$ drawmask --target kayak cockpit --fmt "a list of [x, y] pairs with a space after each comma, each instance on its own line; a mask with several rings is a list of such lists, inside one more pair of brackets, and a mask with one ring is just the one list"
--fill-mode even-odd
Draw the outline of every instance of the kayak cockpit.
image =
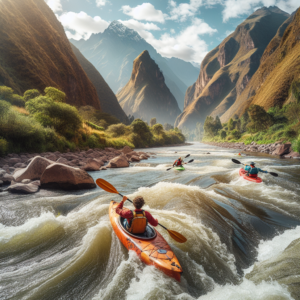
[[123, 218], [119, 216], [118, 218], [118, 222], [124, 232], [129, 235], [136, 238], [146, 240], [154, 239], [156, 236], [157, 235], [155, 229], [151, 226], [148, 224], [146, 227], [146, 231], [142, 234], [133, 234], [126, 230], [125, 226], [124, 226], [126, 219]]

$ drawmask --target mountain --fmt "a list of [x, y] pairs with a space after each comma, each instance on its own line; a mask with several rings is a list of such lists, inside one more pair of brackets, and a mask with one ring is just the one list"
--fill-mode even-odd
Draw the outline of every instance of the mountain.
[[17, 93], [22, 94], [28, 89], [37, 89], [42, 92], [45, 88], [50, 86], [55, 87], [65, 92], [67, 97], [66, 102], [75, 106], [90, 105], [97, 109], [101, 108], [95, 88], [78, 62], [76, 57], [73, 52], [69, 41], [62, 26], [58, 21], [55, 15], [45, 2], [40, 0], [1, 0], [0, 19], [0, 84], [8, 86], [14, 89]]
[[125, 86], [129, 79], [131, 74], [133, 61], [142, 51], [147, 50], [152, 58], [159, 66], [164, 75], [166, 83], [178, 102], [179, 107], [183, 108], [184, 95], [188, 85], [181, 80], [182, 72], [191, 73], [185, 81], [192, 82], [198, 77], [199, 70], [189, 63], [174, 59], [169, 60], [164, 58], [134, 30], [128, 28], [118, 21], [113, 21], [103, 33], [94, 34], [87, 40], [70, 40], [81, 52], [97, 69], [115, 93]]
[[128, 118], [125, 113], [122, 109], [115, 95], [96, 68], [87, 60], [75, 46], [71, 44], [72, 49], [75, 55], [83, 69], [92, 83], [95, 87], [97, 92], [98, 98], [101, 104], [101, 108], [104, 112], [116, 116], [121, 122], [128, 123]]
[[144, 51], [134, 60], [132, 73], [130, 79], [123, 89], [117, 94], [117, 97], [121, 106], [126, 113], [133, 115], [149, 122], [151, 118], [156, 117], [157, 121], [162, 124], [167, 123], [173, 124], [180, 111], [176, 100], [165, 83], [164, 77], [158, 66], [150, 56], [148, 51]]
[[248, 106], [255, 104], [262, 106], [267, 110], [271, 107], [276, 106], [281, 106], [287, 102], [291, 83], [299, 78], [300, 70], [300, 33], [300, 9], [298, 9], [296, 13], [292, 14], [278, 29], [276, 34], [264, 51], [260, 62], [260, 66], [241, 95], [228, 111], [222, 116], [221, 120], [226, 121], [236, 113], [240, 117]]
[[243, 22], [219, 45], [207, 54], [201, 64], [199, 76], [194, 86], [194, 93], [191, 92], [193, 87], [190, 87], [186, 94], [185, 101], [187, 105], [182, 113], [177, 119], [175, 123], [176, 126], [194, 128], [197, 121], [203, 124], [207, 115], [218, 116], [224, 121], [222, 117], [235, 102], [238, 103], [239, 98], [259, 66], [261, 58], [265, 49], [271, 40], [275, 35], [278, 29], [290, 15], [275, 7], [263, 7], [252, 14]]

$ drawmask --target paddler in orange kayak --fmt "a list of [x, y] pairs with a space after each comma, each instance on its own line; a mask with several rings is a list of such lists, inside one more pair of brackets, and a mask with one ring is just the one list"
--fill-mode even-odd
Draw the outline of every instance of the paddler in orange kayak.
[[126, 208], [122, 208], [125, 202], [128, 198], [124, 195], [123, 198], [116, 208], [116, 213], [121, 216], [124, 220], [124, 224], [123, 225], [130, 233], [135, 234], [142, 234], [145, 232], [148, 221], [151, 225], [156, 227], [158, 224], [158, 220], [153, 217], [150, 213], [141, 209], [145, 203], [145, 202], [143, 198], [144, 197], [138, 196], [133, 199], [133, 206], [134, 204], [136, 210], [132, 211]]
[[259, 168], [257, 168], [256, 169], [255, 164], [256, 163], [252, 162], [251, 162], [249, 167], [249, 165], [245, 165], [244, 169], [246, 170], [244, 171], [248, 171], [247, 172], [246, 176], [248, 176], [252, 178], [257, 178], [257, 176], [258, 172], [267, 173], [269, 172], [267, 171], [265, 171]]

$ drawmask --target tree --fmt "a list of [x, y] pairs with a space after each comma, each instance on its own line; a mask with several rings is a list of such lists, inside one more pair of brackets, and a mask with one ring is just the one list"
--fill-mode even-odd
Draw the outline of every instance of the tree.
[[214, 120], [212, 116], [207, 116], [203, 126], [205, 134], [210, 136], [213, 137], [215, 133], [215, 124]]
[[150, 127], [154, 126], [156, 123], [157, 122], [156, 118], [152, 118], [150, 121]]
[[246, 132], [247, 128], [246, 128], [248, 124], [250, 119], [249, 117], [248, 110], [246, 110], [243, 114], [241, 118], [241, 132]]
[[150, 144], [152, 140], [152, 133], [151, 133], [149, 128], [145, 122], [138, 118], [139, 119], [135, 119], [130, 126], [134, 135], [133, 142], [136, 147]]
[[228, 123], [228, 130], [231, 131], [234, 129], [234, 122], [232, 118], [231, 118]]
[[11, 100], [14, 93], [13, 89], [9, 87], [5, 86], [0, 86], [0, 100], [4, 100], [8, 101]]
[[117, 124], [113, 124], [111, 125], [107, 128], [107, 132], [111, 134], [114, 137], [118, 137], [124, 135], [126, 131], [126, 125], [125, 125], [121, 123]]
[[164, 130], [167, 131], [174, 129], [174, 128], [171, 124], [165, 123], [164, 126]]
[[57, 102], [61, 102], [64, 103], [66, 98], [66, 94], [63, 92], [53, 87], [48, 87], [44, 89], [45, 95], [46, 96], [52, 98], [53, 100]]
[[158, 124], [160, 123], [156, 124], [152, 127], [152, 130], [154, 133], [159, 135], [159, 134], [163, 133], [163, 128], [162, 124]]
[[300, 103], [294, 102], [287, 106], [286, 113], [285, 113], [290, 122], [290, 123], [294, 123], [294, 122], [296, 119], [299, 123], [300, 121]]
[[201, 123], [199, 122], [196, 123], [195, 133], [196, 139], [197, 141], [201, 141], [202, 139], [202, 128], [203, 128]]
[[248, 130], [251, 132], [256, 132], [265, 130], [271, 126], [273, 122], [272, 121], [271, 116], [265, 111], [263, 107], [254, 104], [250, 106], [248, 111], [251, 122], [247, 125]]
[[227, 135], [225, 130], [222, 130], [220, 133], [221, 138], [224, 139], [225, 139]]
[[63, 135], [69, 134], [73, 134], [80, 128], [82, 124], [82, 120], [76, 108], [70, 105], [63, 103], [53, 101], [51, 98], [44, 96], [40, 96], [38, 97], [27, 101], [26, 106], [27, 109], [34, 117], [37, 120], [45, 127], [52, 127], [59, 133]]
[[235, 139], [239, 139], [241, 136], [241, 132], [236, 129], [234, 129], [231, 133], [234, 137]]
[[40, 92], [36, 89], [32, 89], [25, 91], [25, 92], [23, 96], [25, 102], [26, 102], [31, 99], [33, 99], [39, 96], [40, 96]]
[[215, 130], [216, 132], [221, 129], [222, 129], [222, 126], [219, 116], [216, 116], [215, 123]]

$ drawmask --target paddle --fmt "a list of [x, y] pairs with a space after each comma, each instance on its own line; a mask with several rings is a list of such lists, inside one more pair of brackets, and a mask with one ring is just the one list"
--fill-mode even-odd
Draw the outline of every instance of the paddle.
[[[118, 194], [123, 197], [123, 195], [118, 192], [115, 187], [108, 182], [103, 179], [98, 178], [96, 181], [96, 183], [99, 187], [108, 192]], [[170, 230], [165, 227], [159, 223], [158, 223], [161, 227], [168, 231], [169, 235], [176, 241], [180, 243], [185, 243], [187, 240], [184, 236], [177, 232], [172, 230]], [[131, 200], [127, 199], [129, 202], [133, 203]]]
[[[246, 165], [244, 164], [239, 161], [235, 159], [232, 159], [233, 162], [237, 164], [239, 164]], [[278, 177], [278, 174], [273, 172], [269, 172], [267, 173], [275, 177]]]

